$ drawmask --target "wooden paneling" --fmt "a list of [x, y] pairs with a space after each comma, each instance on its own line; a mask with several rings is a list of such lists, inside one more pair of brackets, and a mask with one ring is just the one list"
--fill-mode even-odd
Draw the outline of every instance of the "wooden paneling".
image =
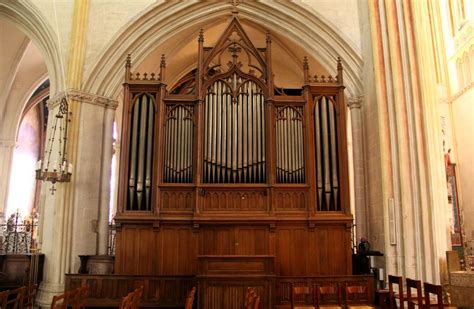
[[153, 258], [156, 251], [155, 241], [154, 240], [155, 236], [152, 226], [147, 226], [126, 225], [117, 231], [116, 240], [116, 249], [115, 272], [121, 274], [148, 274], [152, 273], [154, 263]]
[[240, 224], [210, 224], [194, 227], [186, 223], [162, 225], [154, 228], [150, 224], [141, 226], [137, 224], [130, 225], [124, 224], [117, 234], [117, 241], [115, 272], [119, 274], [194, 275], [197, 270], [197, 255], [204, 255], [262, 255], [275, 254], [276, 275], [285, 276], [342, 275], [351, 273], [350, 248], [350, 231], [345, 222], [330, 222], [309, 227], [306, 221], [289, 224], [276, 225], [273, 230], [268, 223]]
[[307, 189], [305, 188], [299, 189], [301, 188], [295, 188], [291, 189], [279, 189], [275, 190], [274, 197], [274, 207], [276, 211], [305, 211], [307, 207]]
[[199, 256], [199, 269], [198, 280], [200, 308], [219, 309], [226, 308], [243, 308], [245, 303], [245, 296], [248, 287], [253, 287], [261, 298], [262, 302], [262, 308], [272, 308], [273, 295], [275, 279], [274, 268], [274, 256], [262, 255], [256, 255], [252, 256], [244, 255], [233, 255], [229, 256]]
[[265, 189], [254, 189], [246, 190], [240, 189], [228, 190], [230, 189], [225, 187], [220, 189], [203, 189], [200, 199], [202, 205], [202, 211], [219, 212], [234, 212], [243, 211], [247, 212], [260, 211], [267, 211], [267, 198]]
[[281, 276], [342, 275], [350, 273], [351, 269], [349, 264], [347, 248], [350, 248], [350, 239], [347, 234], [347, 228], [343, 225], [332, 227], [324, 227], [318, 226], [314, 228], [307, 228], [295, 226], [290, 226], [277, 228], [276, 260], [277, 274]]
[[[354, 284], [354, 283], [366, 285], [369, 290], [369, 295], [374, 296], [374, 277], [369, 275], [355, 276], [347, 275], [345, 276], [318, 276], [310, 277], [312, 276], [294, 277], [277, 277], [275, 289], [275, 305], [290, 305], [291, 289], [292, 285], [313, 287], [322, 284], [327, 285], [331, 285], [333, 284], [339, 288], [341, 292], [341, 300], [343, 300], [345, 296], [344, 291], [346, 284]], [[374, 297], [370, 298], [374, 300]]]
[[91, 307], [117, 307], [120, 303], [122, 297], [126, 296], [128, 292], [133, 291], [136, 287], [144, 286], [144, 291], [140, 305], [147, 307], [154, 307], [158, 306], [171, 307], [184, 307], [184, 301], [187, 294], [196, 283], [194, 276], [149, 276], [145, 275], [137, 276], [130, 275], [126, 276], [112, 275], [85, 275], [67, 274], [66, 280], [65, 290], [71, 290], [81, 286], [89, 286], [88, 296], [86, 300], [86, 306]]
[[188, 226], [166, 226], [162, 228], [154, 228], [150, 225], [138, 226], [135, 224], [131, 226], [124, 225], [117, 233], [117, 244], [115, 262], [115, 273], [122, 274], [190, 275], [195, 274], [196, 270], [196, 262], [198, 239], [192, 228]]
[[161, 212], [188, 212], [193, 210], [195, 201], [194, 196], [195, 196], [193, 188], [185, 189], [166, 189], [162, 188], [160, 193], [161, 199]]

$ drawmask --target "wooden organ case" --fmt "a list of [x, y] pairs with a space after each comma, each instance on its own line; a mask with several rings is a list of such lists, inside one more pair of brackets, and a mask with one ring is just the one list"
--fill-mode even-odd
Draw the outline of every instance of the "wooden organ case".
[[[202, 261], [216, 272], [229, 273], [229, 269], [244, 270], [250, 265], [246, 258], [266, 261], [264, 266], [252, 281], [255, 286], [262, 278], [261, 290], [271, 281], [282, 298], [289, 297], [289, 287], [277, 285], [281, 278], [304, 276], [351, 275], [351, 216], [349, 212], [349, 197], [343, 72], [341, 62], [337, 61], [337, 77], [310, 76], [306, 58], [303, 64], [304, 85], [299, 89], [285, 89], [276, 87], [273, 82], [271, 38], [268, 34], [265, 48], [255, 48], [235, 15], [214, 47], [204, 47], [203, 32], [199, 34], [197, 67], [184, 77], [172, 88], [168, 89], [165, 80], [165, 62], [162, 56], [159, 75], [132, 73], [130, 56], [126, 63], [118, 209], [115, 219], [117, 227], [115, 269], [116, 274], [184, 276], [193, 275], [204, 281], [210, 278], [207, 271], [203, 271]], [[275, 295], [263, 292], [265, 308], [275, 299]], [[212, 296], [200, 294], [200, 304], [210, 297], [205, 308], [211, 308]], [[233, 261], [231, 266], [225, 265], [226, 257]], [[212, 280], [203, 285], [211, 287]]]

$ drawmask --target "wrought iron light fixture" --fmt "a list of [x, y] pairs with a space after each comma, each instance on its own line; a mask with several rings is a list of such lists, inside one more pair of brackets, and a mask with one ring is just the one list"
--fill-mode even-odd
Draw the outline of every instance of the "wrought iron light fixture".
[[[72, 174], [73, 168], [72, 164], [68, 162], [67, 155], [67, 139], [69, 118], [70, 114], [68, 108], [68, 102], [66, 98], [63, 98], [60, 103], [59, 109], [55, 117], [55, 121], [51, 129], [47, 145], [45, 149], [44, 157], [37, 162], [36, 171], [36, 179], [51, 182], [52, 186], [50, 190], [53, 195], [56, 190], [55, 185], [58, 182], [69, 182]], [[57, 151], [57, 154], [51, 158], [53, 151]]]

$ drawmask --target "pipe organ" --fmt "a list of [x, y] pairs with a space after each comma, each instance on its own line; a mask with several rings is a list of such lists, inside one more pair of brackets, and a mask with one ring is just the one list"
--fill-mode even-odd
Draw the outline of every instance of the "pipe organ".
[[166, 65], [163, 55], [159, 74], [133, 73], [130, 56], [126, 60], [119, 185], [118, 211], [115, 219], [118, 226], [115, 269], [118, 274], [195, 275], [200, 273], [199, 259], [204, 256], [273, 256], [276, 281], [281, 276], [347, 275], [351, 273], [351, 230], [352, 218], [349, 212], [349, 198], [343, 70], [339, 59], [335, 76], [311, 76], [306, 58], [302, 63], [302, 85], [300, 89], [287, 89], [275, 86], [273, 81], [271, 39], [269, 34], [263, 47], [255, 47], [243, 29], [237, 17], [234, 17], [214, 47], [204, 47], [204, 33], [199, 33], [197, 67], [168, 89], [165, 78]]

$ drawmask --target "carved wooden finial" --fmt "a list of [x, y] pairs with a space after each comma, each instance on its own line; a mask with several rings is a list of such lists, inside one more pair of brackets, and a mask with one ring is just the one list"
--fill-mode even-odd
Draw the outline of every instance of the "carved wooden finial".
[[204, 42], [204, 32], [202, 28], [201, 27], [199, 34], [198, 42]]
[[166, 63], [165, 56], [163, 53], [161, 57], [160, 68], [160, 79], [163, 84], [165, 80], [165, 73]]
[[131, 56], [129, 53], [126, 58], [125, 69], [125, 81], [132, 80], [130, 71], [131, 69]]
[[341, 57], [338, 57], [337, 64], [337, 73], [338, 71], [337, 77], [337, 81], [339, 85], [343, 85], [343, 70], [342, 61]]
[[166, 61], [165, 56], [163, 53], [161, 56], [160, 68], [165, 68], [166, 66]]
[[269, 30], [266, 34], [266, 43], [269, 44], [272, 42], [272, 37], [270, 32]]
[[308, 60], [306, 56], [305, 56], [303, 60], [303, 65], [304, 77], [304, 81], [305, 83], [309, 83], [309, 69]]

